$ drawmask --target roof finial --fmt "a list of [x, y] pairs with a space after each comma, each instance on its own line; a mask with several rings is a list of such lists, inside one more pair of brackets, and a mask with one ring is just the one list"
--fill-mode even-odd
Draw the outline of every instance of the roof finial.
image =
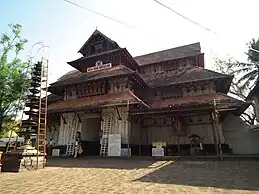
[[96, 29], [97, 31], [97, 27], [96, 25]]

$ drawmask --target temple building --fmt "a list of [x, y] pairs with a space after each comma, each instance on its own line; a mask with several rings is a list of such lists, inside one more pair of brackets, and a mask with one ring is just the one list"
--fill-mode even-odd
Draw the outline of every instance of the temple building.
[[76, 69], [69, 72], [50, 85], [48, 89], [50, 93], [48, 100], [48, 137], [54, 140], [56, 148], [60, 149], [60, 154], [71, 155], [76, 132], [80, 132], [83, 149], [83, 155], [116, 155], [116, 148], [109, 145], [119, 143], [120, 155], [127, 154], [141, 156], [149, 156], [154, 155], [152, 148], [163, 148], [163, 155], [189, 155], [193, 152], [191, 148], [197, 146], [201, 153], [207, 155], [212, 155], [238, 152], [238, 148], [233, 141], [232, 129], [242, 128], [242, 121], [238, 116], [247, 108], [248, 103], [227, 96], [233, 77], [209, 70], [204, 68], [204, 55], [201, 51], [200, 42], [134, 57], [129, 52], [126, 48], [122, 48], [115, 42], [96, 29], [88, 40], [82, 46], [78, 52], [82, 54], [81, 58], [67, 63]]

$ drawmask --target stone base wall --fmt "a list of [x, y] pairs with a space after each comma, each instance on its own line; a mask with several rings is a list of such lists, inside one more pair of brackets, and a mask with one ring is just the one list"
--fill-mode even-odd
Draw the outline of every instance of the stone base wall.
[[[1, 172], [18, 172], [32, 170], [37, 170], [37, 157], [36, 155], [26, 155], [15, 153], [4, 153], [2, 156], [2, 163]], [[39, 166], [38, 168], [40, 169], [44, 168], [44, 167], [46, 163], [46, 158], [45, 160], [43, 155], [38, 157], [38, 161]]]

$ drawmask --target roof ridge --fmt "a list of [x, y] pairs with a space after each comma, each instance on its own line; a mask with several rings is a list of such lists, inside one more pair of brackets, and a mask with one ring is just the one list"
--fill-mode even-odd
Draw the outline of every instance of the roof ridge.
[[92, 36], [99, 34], [108, 40], [118, 45], [119, 48], [119, 46], [116, 41], [113, 40], [101, 32], [97, 29], [94, 30], [94, 31], [85, 42], [83, 45], [83, 47], [82, 45], [78, 52], [80, 52], [89, 41], [90, 40]]
[[[121, 64], [117, 66], [121, 66], [124, 67], [129, 70], [133, 73], [135, 72], [137, 72], [128, 67], [124, 65]], [[115, 65], [114, 67], [116, 67]]]
[[194, 43], [184, 45], [171, 48], [165, 49], [158, 51], [145, 54], [141, 55], [135, 56], [132, 58], [136, 58], [145, 56], [157, 53], [167, 51], [174, 49], [178, 49], [183, 47], [187, 47], [193, 45], [199, 44], [200, 47], [200, 42], [196, 42]]
[[142, 101], [140, 98], [135, 95], [132, 91], [128, 90], [127, 93], [129, 93], [132, 97], [136, 98], [139, 102]]
[[151, 107], [147, 104], [137, 96], [134, 94], [135, 93], [130, 90], [128, 90], [128, 93], [140, 102], [147, 107]]
[[230, 75], [216, 71], [204, 68], [201, 69], [203, 69], [210, 72], [220, 74], [220, 75], [228, 77], [228, 76], [232, 76], [234, 75]]

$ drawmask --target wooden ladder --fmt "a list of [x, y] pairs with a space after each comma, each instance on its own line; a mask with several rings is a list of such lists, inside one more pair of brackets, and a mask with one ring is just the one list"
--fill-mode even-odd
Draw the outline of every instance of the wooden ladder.
[[75, 148], [75, 144], [76, 143], [72, 142], [68, 144], [66, 150], [66, 156], [73, 156], [74, 154]]
[[103, 123], [103, 132], [101, 142], [100, 155], [103, 156], [107, 156], [108, 154], [108, 146], [109, 136], [111, 129], [111, 115], [110, 115], [106, 117], [105, 116]]
[[[40, 93], [39, 108], [38, 122], [37, 139], [37, 168], [39, 168], [39, 165], [42, 161], [43, 163], [43, 167], [45, 167], [46, 163], [47, 135], [47, 100], [48, 102], [47, 98], [48, 78], [48, 60], [42, 58], [42, 62], [41, 79]], [[43, 161], [38, 159], [42, 156], [43, 156]]]

